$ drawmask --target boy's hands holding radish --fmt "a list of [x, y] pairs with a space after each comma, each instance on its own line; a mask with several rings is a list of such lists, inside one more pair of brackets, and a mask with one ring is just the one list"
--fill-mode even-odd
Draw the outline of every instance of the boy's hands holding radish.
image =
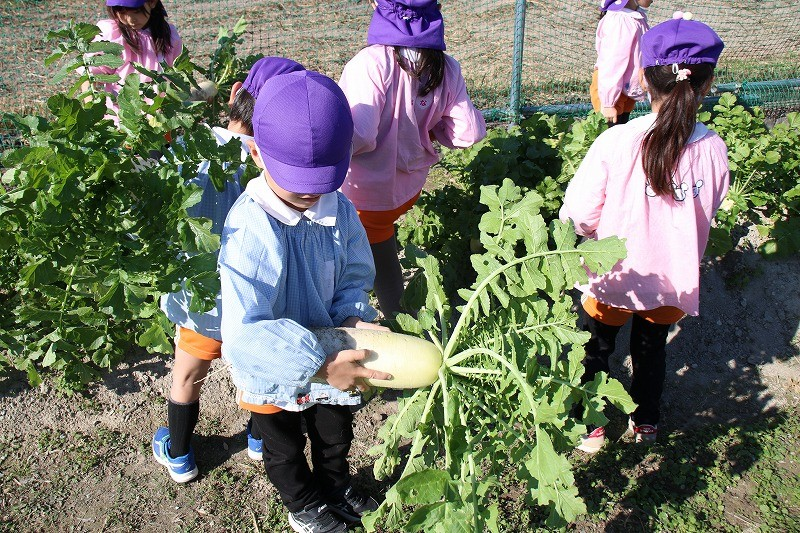
[[354, 391], [366, 392], [369, 388], [363, 380], [364, 378], [384, 380], [392, 380], [391, 374], [365, 368], [359, 362], [366, 358], [369, 350], [342, 350], [328, 356], [325, 362], [314, 377], [321, 379], [340, 390], [345, 391]]
[[[363, 378], [387, 380], [392, 379], [391, 374], [365, 368], [359, 362], [366, 358], [369, 350], [342, 350], [330, 355], [314, 377], [321, 379], [340, 390], [345, 391], [356, 391], [365, 392], [370, 388], [364, 383]], [[357, 317], [349, 317], [342, 323], [341, 327], [390, 331], [387, 327], [364, 321]]]

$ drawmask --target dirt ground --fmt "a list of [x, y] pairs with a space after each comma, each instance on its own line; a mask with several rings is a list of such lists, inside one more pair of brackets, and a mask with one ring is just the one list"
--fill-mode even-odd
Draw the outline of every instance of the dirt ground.
[[[152, 458], [149, 441], [156, 427], [166, 423], [165, 398], [169, 388], [171, 360], [168, 356], [133, 355], [128, 362], [91, 388], [88, 395], [67, 397], [57, 392], [51, 382], [32, 390], [21, 374], [0, 378], [0, 531], [288, 531], [282, 509], [260, 465], [248, 460], [243, 430], [247, 416], [234, 405], [234, 390], [225, 369], [213, 376], [204, 387], [201, 403], [201, 418], [194, 441], [201, 476], [196, 481], [179, 487]], [[662, 431], [698, 431], [710, 424], [724, 423], [736, 426], [781, 413], [797, 417], [800, 400], [800, 262], [796, 259], [770, 262], [749, 251], [737, 251], [722, 261], [707, 261], [702, 272], [701, 316], [681, 321], [670, 336]], [[388, 397], [378, 397], [356, 414], [356, 438], [351, 455], [356, 486], [380, 496], [389, 486], [372, 478], [371, 459], [363, 453], [374, 443], [378, 426], [396, 404]], [[614, 359], [615, 376], [626, 382], [624, 340]], [[525, 531], [525, 524], [503, 524], [508, 531]], [[211, 370], [220, 370], [222, 365], [216, 362]]]

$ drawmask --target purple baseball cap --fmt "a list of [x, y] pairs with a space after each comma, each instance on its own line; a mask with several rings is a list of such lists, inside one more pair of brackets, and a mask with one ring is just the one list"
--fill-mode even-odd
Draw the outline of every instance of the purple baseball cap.
[[384, 0], [376, 0], [376, 5], [368, 31], [367, 44], [371, 45], [376, 44], [416, 48], [426, 48], [440, 50], [445, 50], [443, 19], [437, 0], [404, 0], [400, 1]]
[[261, 88], [268, 79], [281, 74], [305, 70], [303, 66], [295, 61], [281, 57], [266, 57], [260, 59], [253, 64], [242, 86], [251, 95], [256, 99], [258, 98]]
[[621, 10], [627, 6], [628, 0], [600, 0], [600, 9], [604, 11], [617, 11]]
[[146, 0], [106, 0], [106, 5], [110, 7], [123, 7], [135, 9], [136, 8], [140, 8], [144, 5]]
[[343, 182], [350, 164], [353, 129], [353, 120], [348, 102], [343, 92], [333, 80], [317, 72], [301, 70], [269, 78], [262, 86], [254, 108], [253, 125], [255, 141], [267, 170], [275, 182], [285, 190], [300, 194], [324, 194], [337, 190]]
[[656, 25], [644, 34], [641, 39], [642, 63], [643, 68], [660, 65], [681, 64], [694, 64], [709, 63], [715, 65], [724, 48], [724, 44], [720, 37], [706, 24], [691, 19], [691, 14], [677, 12], [674, 18]]

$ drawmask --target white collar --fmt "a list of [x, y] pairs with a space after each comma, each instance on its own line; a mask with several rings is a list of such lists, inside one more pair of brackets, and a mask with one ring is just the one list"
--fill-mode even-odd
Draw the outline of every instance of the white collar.
[[322, 195], [317, 202], [303, 212], [298, 211], [286, 205], [269, 186], [263, 171], [258, 177], [249, 181], [246, 187], [247, 194], [267, 213], [286, 225], [295, 226], [304, 217], [315, 223], [324, 226], [335, 226], [336, 218], [338, 207], [338, 199], [336, 191]]
[[[705, 137], [709, 130], [705, 124], [697, 122], [691, 135], [686, 144], [694, 143]], [[641, 121], [644, 131], [648, 131], [652, 128], [658, 113], [652, 112], [648, 114], [640, 117], [635, 120]]]
[[221, 140], [223, 145], [231, 141], [231, 139], [236, 138], [240, 140], [243, 148], [242, 161], [245, 161], [249, 155], [249, 148], [246, 141], [255, 139], [251, 136], [246, 134], [233, 132], [223, 127], [216, 126], [210, 129], [218, 139]]

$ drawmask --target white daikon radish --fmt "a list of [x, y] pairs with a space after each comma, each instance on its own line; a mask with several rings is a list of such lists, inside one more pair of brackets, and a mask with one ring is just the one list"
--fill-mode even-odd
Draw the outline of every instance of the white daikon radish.
[[433, 343], [417, 337], [385, 331], [353, 328], [311, 328], [327, 355], [346, 349], [364, 349], [369, 351], [368, 355], [361, 363], [364, 367], [389, 373], [394, 377], [390, 380], [364, 379], [371, 386], [399, 389], [419, 388], [428, 386], [436, 381], [442, 362], [442, 353]]

